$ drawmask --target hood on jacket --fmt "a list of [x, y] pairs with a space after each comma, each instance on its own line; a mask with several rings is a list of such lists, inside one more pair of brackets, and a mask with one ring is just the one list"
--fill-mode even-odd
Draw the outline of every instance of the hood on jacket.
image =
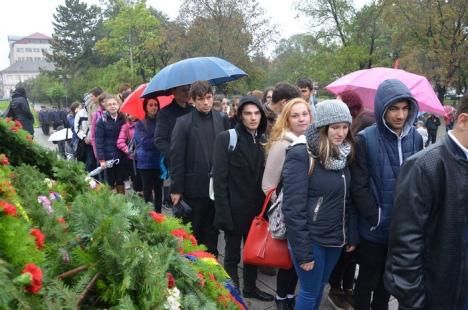
[[242, 112], [244, 108], [247, 104], [252, 104], [258, 107], [260, 111], [261, 115], [261, 118], [259, 126], [257, 129], [257, 136], [259, 136], [265, 133], [267, 126], [267, 121], [265, 112], [259, 100], [254, 96], [245, 96], [240, 99], [240, 100], [237, 112], [237, 117], [239, 125], [245, 128], [245, 127], [242, 122], [241, 118]]
[[418, 103], [411, 93], [407, 86], [400, 81], [395, 79], [388, 79], [381, 83], [378, 88], [375, 96], [374, 105], [374, 110], [375, 120], [380, 131], [382, 132], [386, 130], [393, 132], [389, 126], [385, 122], [384, 117], [386, 110], [394, 103], [401, 101], [407, 101], [411, 107], [401, 135], [402, 137], [407, 135], [417, 117], [418, 111]]
[[27, 95], [26, 97], [26, 92], [24, 88], [22, 87], [17, 87], [14, 91], [11, 96], [12, 98], [19, 97], [25, 97], [26, 99]]

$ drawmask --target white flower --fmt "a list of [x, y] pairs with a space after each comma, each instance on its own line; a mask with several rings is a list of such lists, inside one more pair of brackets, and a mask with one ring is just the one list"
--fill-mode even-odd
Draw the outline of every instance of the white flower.
[[170, 310], [179, 310], [181, 309], [180, 298], [180, 292], [178, 288], [176, 287], [175, 287], [171, 289], [168, 288], [167, 290], [168, 292], [168, 296], [164, 305], [164, 308]]
[[50, 190], [53, 187], [56, 182], [55, 181], [50, 179], [51, 178], [46, 178], [45, 177], [44, 182]]

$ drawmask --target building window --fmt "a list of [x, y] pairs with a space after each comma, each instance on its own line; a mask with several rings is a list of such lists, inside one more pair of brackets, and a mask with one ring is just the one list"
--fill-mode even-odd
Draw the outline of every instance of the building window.
[[24, 49], [22, 48], [17, 48], [16, 51], [19, 52], [24, 52]]
[[26, 48], [25, 51], [28, 52], [32, 52], [32, 49], [30, 48]]
[[36, 52], [40, 52], [40, 49], [38, 48], [34, 48], [33, 51]]

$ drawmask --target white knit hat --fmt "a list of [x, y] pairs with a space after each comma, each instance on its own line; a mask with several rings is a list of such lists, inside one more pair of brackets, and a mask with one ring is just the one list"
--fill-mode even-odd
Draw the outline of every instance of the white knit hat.
[[327, 100], [321, 102], [316, 105], [316, 112], [315, 127], [317, 128], [331, 124], [335, 123], [339, 123], [346, 122], [350, 124], [352, 123], [352, 117], [348, 108], [346, 104], [342, 101], [337, 99]]

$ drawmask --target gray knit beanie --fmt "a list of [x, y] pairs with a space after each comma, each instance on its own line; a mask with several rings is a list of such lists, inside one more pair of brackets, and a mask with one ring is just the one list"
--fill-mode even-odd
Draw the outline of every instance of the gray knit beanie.
[[350, 124], [352, 123], [352, 117], [348, 108], [346, 104], [342, 101], [337, 99], [327, 100], [321, 102], [316, 105], [316, 112], [315, 127], [317, 128], [331, 124], [335, 123], [339, 123], [346, 122]]

